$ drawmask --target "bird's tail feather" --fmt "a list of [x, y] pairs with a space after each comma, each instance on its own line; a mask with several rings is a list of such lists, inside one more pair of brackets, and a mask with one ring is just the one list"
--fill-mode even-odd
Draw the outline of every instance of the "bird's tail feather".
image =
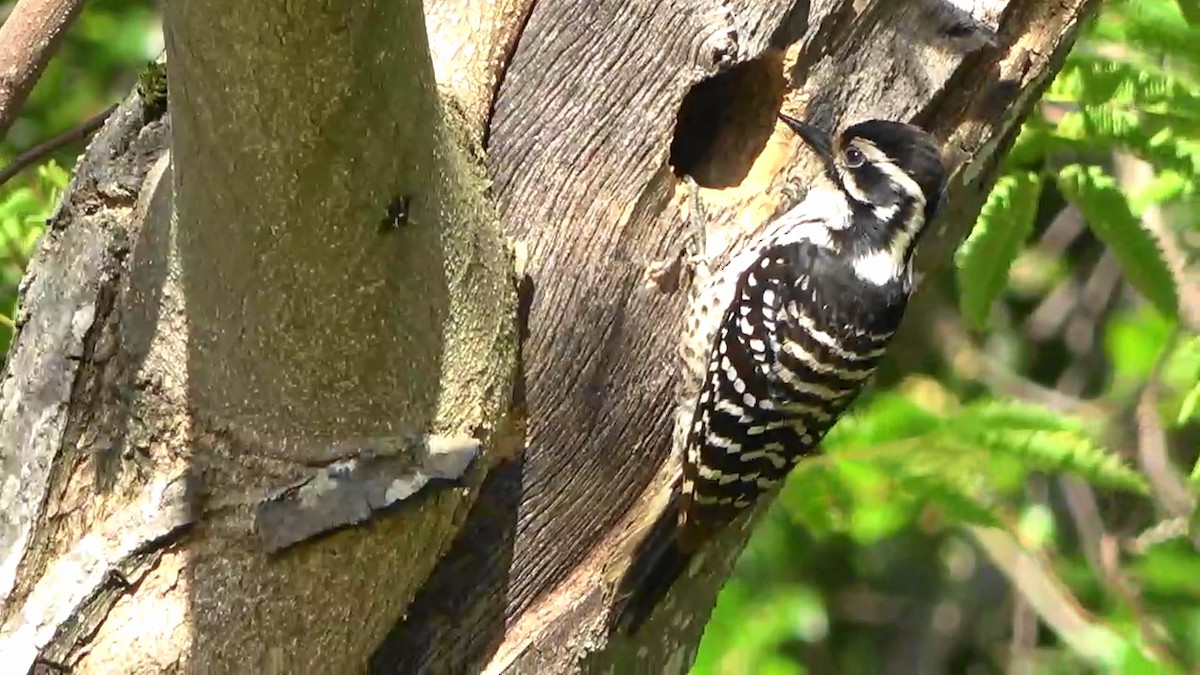
[[636, 633], [664, 597], [677, 578], [686, 570], [692, 558], [692, 552], [685, 550], [677, 536], [678, 510], [678, 495], [676, 495], [635, 552], [632, 563], [617, 585], [617, 600], [611, 616], [610, 626], [613, 630], [627, 634]]

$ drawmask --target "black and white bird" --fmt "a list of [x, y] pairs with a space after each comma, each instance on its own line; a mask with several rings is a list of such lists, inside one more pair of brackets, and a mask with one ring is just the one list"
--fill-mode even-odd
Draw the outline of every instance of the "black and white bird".
[[809, 456], [866, 384], [900, 322], [913, 287], [913, 251], [938, 205], [945, 173], [935, 138], [913, 125], [872, 119], [849, 126], [834, 141], [817, 128], [781, 113], [781, 120], [804, 139], [822, 162], [822, 171], [802, 202], [775, 220], [722, 268], [712, 273], [698, 269], [681, 351], [683, 366], [680, 407], [676, 417], [675, 456], [684, 460], [672, 521], [649, 535], [638, 559], [617, 590], [625, 600], [617, 624], [635, 631], [701, 546], [764, 493], [775, 489], [802, 457]]

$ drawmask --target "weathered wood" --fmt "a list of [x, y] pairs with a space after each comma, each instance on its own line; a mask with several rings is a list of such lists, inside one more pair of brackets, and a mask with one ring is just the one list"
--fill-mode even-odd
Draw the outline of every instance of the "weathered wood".
[[[0, 415], [0, 446], [3, 463], [0, 550], [4, 556], [0, 595], [0, 658], [15, 668], [56, 649], [50, 642], [69, 623], [87, 626], [99, 620], [120, 597], [116, 592], [103, 592], [111, 575], [142, 558], [119, 542], [123, 530], [157, 539], [159, 530], [148, 518], [125, 520], [121, 529], [105, 525], [121, 521], [121, 501], [136, 499], [141, 487], [117, 480], [113, 459], [123, 441], [131, 401], [120, 393], [130, 387], [135, 369], [127, 356], [131, 341], [121, 341], [119, 297], [133, 248], [151, 234], [141, 226], [152, 205], [153, 186], [163, 171], [151, 171], [167, 143], [168, 127], [159, 110], [151, 110], [135, 95], [114, 113], [77, 168], [66, 198], [52, 217], [22, 288], [22, 308], [0, 391], [5, 404]], [[98, 547], [104, 554], [86, 565], [101, 576], [76, 578], [54, 572], [64, 560], [91, 558]], [[76, 551], [82, 539], [78, 533], [92, 528], [91, 550]], [[27, 617], [41, 616], [35, 636], [27, 633]], [[75, 631], [65, 630], [61, 639], [74, 645]]]
[[461, 107], [470, 129], [476, 140], [482, 142], [487, 129], [495, 94], [532, 4], [533, 0], [498, 0], [483, 2], [476, 0], [425, 0], [425, 19], [428, 27], [430, 51], [439, 88]]
[[[424, 599], [429, 609], [392, 633], [390, 651], [423, 656], [398, 660], [403, 666], [473, 664], [486, 656], [455, 653], [451, 661], [415, 648], [424, 640], [447, 645], [496, 645], [490, 670], [557, 672], [579, 667], [589, 651], [588, 668], [604, 669], [631, 657], [651, 673], [688, 664], [719, 583], [745, 536], [733, 531], [703, 579], [685, 585], [676, 607], [696, 617], [684, 629], [665, 636], [666, 616], [647, 627], [645, 641], [609, 652], [601, 627], [607, 605], [603, 585], [627, 529], [651, 518], [671, 475], [658, 469], [666, 455], [673, 398], [673, 349], [682, 296], [646, 294], [640, 286], [645, 263], [671, 255], [684, 219], [670, 155], [703, 185], [711, 253], [719, 257], [802, 191], [804, 162], [795, 174], [784, 170], [805, 155], [794, 139], [771, 132], [779, 105], [831, 127], [870, 117], [917, 121], [941, 138], [954, 173], [942, 218], [923, 248], [922, 266], [942, 263], [973, 220], [994, 176], [996, 161], [1095, 2], [1043, 3], [1023, 0], [976, 3], [967, 13], [939, 2], [831, 2], [724, 5], [626, 0], [619, 2], [549, 2], [536, 4], [501, 87], [491, 128], [489, 154], [498, 200], [510, 231], [529, 244], [532, 294], [523, 356], [529, 435], [521, 478], [522, 498], [502, 538], [469, 544], [465, 534], [443, 564], [459, 581]], [[732, 63], [755, 60], [730, 83], [715, 88], [725, 99], [694, 102], [707, 107], [680, 137], [674, 127], [688, 88]], [[469, 597], [482, 609], [431, 632], [425, 618], [466, 604]], [[768, 49], [790, 42], [786, 27], [809, 29], [791, 49]], [[645, 488], [644, 507], [624, 513]]]

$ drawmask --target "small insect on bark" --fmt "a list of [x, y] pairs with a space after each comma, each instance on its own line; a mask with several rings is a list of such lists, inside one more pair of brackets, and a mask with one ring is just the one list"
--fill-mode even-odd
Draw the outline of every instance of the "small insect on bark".
[[380, 231], [385, 233], [394, 231], [409, 224], [409, 209], [411, 198], [406, 195], [391, 198], [388, 204], [385, 216], [381, 220], [379, 224]]

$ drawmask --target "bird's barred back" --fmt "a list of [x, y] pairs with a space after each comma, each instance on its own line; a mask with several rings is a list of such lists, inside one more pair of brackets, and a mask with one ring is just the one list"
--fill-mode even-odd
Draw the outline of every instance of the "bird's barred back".
[[[708, 530], [727, 522], [761, 493], [777, 486], [800, 459], [811, 453], [866, 383], [898, 324], [908, 292], [905, 287], [866, 289], [853, 281], [853, 270], [829, 250], [804, 240], [764, 247], [735, 280], [708, 351], [702, 353], [708, 364], [689, 428], [684, 472], [682, 520], [685, 527]], [[821, 279], [820, 289], [811, 279]]]
[[719, 325], [729, 304], [733, 302], [738, 280], [751, 266], [758, 263], [764, 251], [785, 241], [794, 241], [806, 231], [823, 227], [825, 223], [782, 220], [771, 225], [756, 243], [748, 247], [716, 272], [710, 272], [706, 265], [695, 270], [692, 295], [689, 299], [689, 312], [686, 320], [689, 338], [680, 343], [681, 375], [678, 385], [679, 404], [690, 411], [706, 379], [707, 366]]

